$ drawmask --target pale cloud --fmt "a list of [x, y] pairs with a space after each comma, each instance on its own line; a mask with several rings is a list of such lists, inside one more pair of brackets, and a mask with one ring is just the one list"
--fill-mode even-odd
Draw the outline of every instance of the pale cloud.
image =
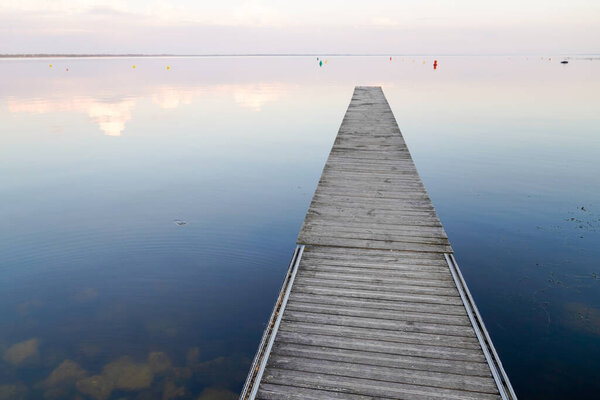
[[18, 99], [13, 97], [7, 98], [7, 109], [12, 113], [48, 114], [52, 113], [71, 112], [85, 114], [106, 136], [121, 136], [127, 124], [132, 118], [132, 113], [139, 101], [147, 97], [161, 109], [172, 110], [184, 105], [192, 104], [195, 99], [202, 96], [212, 98], [223, 98], [251, 111], [260, 112], [266, 104], [276, 102], [284, 93], [288, 93], [294, 85], [274, 82], [272, 83], [235, 84], [204, 86], [189, 88], [182, 88], [174, 86], [164, 85], [149, 88], [147, 93], [132, 97], [116, 97], [113, 101], [102, 100], [89, 96], [81, 96], [74, 94], [57, 98]]
[[136, 103], [135, 99], [128, 98], [111, 102], [103, 101], [98, 100], [92, 97], [74, 97], [64, 100], [43, 98], [45, 99], [23, 100], [9, 98], [7, 102], [8, 110], [13, 113], [21, 113], [44, 114], [62, 112], [77, 112], [85, 114], [93, 121], [104, 134], [110, 136], [120, 136], [125, 127], [126, 123], [131, 119], [131, 112], [134, 108]]
[[290, 15], [282, 11], [280, 7], [256, 0], [231, 1], [225, 6], [216, 7], [200, 2], [180, 2], [163, 0], [144, 2], [128, 2], [104, 0], [100, 1], [49, 1], [26, 0], [18, 2], [10, 2], [6, 4], [0, 4], [0, 13], [20, 18], [37, 19], [41, 22], [61, 20], [61, 24], [79, 24], [82, 18], [89, 18], [120, 19], [124, 17], [129, 18], [128, 23], [133, 25], [166, 26], [171, 26], [175, 27], [183, 25], [260, 27], [280, 27], [292, 22]]
[[286, 15], [275, 7], [271, 7], [257, 1], [245, 1], [240, 6], [236, 7], [232, 10], [230, 21], [223, 21], [224, 24], [230, 24], [234, 26], [277, 27], [281, 27], [291, 22]]
[[164, 25], [190, 25], [244, 27], [281, 27], [292, 22], [289, 16], [278, 8], [256, 0], [247, 0], [240, 2], [235, 2], [228, 7], [190, 7], [166, 1], [159, 1], [151, 3], [145, 10], [141, 11], [141, 15], [148, 18], [149, 23]]
[[163, 85], [153, 90], [151, 97], [153, 103], [157, 105], [162, 109], [174, 109], [184, 105], [190, 105], [197, 97], [204, 96], [208, 96], [212, 98], [223, 98], [232, 100], [239, 106], [259, 113], [265, 105], [271, 103], [275, 102], [285, 93], [290, 91], [294, 86], [292, 84], [274, 83], [232, 84], [218, 85], [185, 89]]
[[208, 96], [214, 98], [223, 98], [232, 100], [239, 106], [259, 113], [266, 104], [273, 103], [280, 99], [283, 94], [289, 92], [295, 85], [274, 82], [268, 83], [259, 83], [250, 84], [229, 84], [199, 87], [192, 89], [183, 89], [175, 87], [162, 86], [155, 90], [151, 96], [153, 103], [157, 105], [162, 109], [174, 109], [180, 106], [191, 104], [198, 96]]
[[147, 20], [150, 23], [154, 25], [162, 25], [167, 26], [171, 25], [204, 24], [207, 22], [208, 15], [199, 14], [195, 12], [191, 12], [182, 6], [165, 1], [158, 1], [149, 4], [145, 10], [141, 11], [140, 16]]
[[553, 48], [560, 52], [598, 51], [600, 33], [600, 2], [593, 0], [507, 0], [500, 2], [483, 2], [479, 0], [375, 0], [368, 2], [356, 0], [305, 0], [301, 2], [285, 2], [274, 0], [222, 0], [218, 2], [203, 0], [131, 0], [126, 2], [114, 0], [22, 0], [0, 2], [0, 47], [5, 52], [92, 52], [96, 49], [106, 52], [194, 53], [313, 52], [401, 52], [405, 51], [459, 53], [479, 53], [483, 47], [491, 52], [518, 52]]
[[131, 112], [135, 105], [135, 100], [127, 99], [116, 103], [108, 103], [92, 101], [87, 108], [86, 112], [90, 119], [95, 122], [98, 126], [106, 135], [113, 136], [120, 136], [122, 131], [125, 129], [125, 125], [131, 118]]
[[248, 108], [254, 111], [260, 111], [265, 104], [275, 102], [280, 96], [281, 91], [277, 90], [272, 85], [257, 85], [234, 86], [232, 89], [233, 97], [236, 103], [243, 107]]
[[375, 17], [371, 19], [371, 21], [372, 25], [377, 26], [382, 26], [386, 27], [397, 26], [399, 25], [398, 21], [388, 17]]
[[190, 104], [198, 94], [194, 91], [176, 89], [178, 88], [163, 85], [157, 88], [155, 92], [151, 96], [153, 103], [158, 105], [162, 109], [174, 109], [182, 105]]

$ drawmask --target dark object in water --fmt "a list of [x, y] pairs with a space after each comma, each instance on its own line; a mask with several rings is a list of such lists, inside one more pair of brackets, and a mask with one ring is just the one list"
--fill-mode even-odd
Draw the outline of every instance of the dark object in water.
[[181, 220], [177, 219], [173, 221], [176, 225], [181, 226], [188, 224], [186, 223], [188, 222]]
[[567, 60], [563, 60], [562, 62], [561, 60], [561, 64], [568, 64], [568, 61]]

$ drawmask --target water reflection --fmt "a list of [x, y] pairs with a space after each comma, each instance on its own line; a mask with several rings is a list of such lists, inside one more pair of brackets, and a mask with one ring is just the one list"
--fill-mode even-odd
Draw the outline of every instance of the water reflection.
[[248, 108], [254, 111], [261, 111], [262, 107], [268, 103], [276, 102], [282, 93], [293, 91], [293, 85], [262, 85], [251, 85], [239, 86], [231, 88], [226, 88], [226, 90], [232, 90], [234, 101], [241, 106]]
[[229, 97], [239, 106], [259, 113], [265, 104], [277, 102], [282, 93], [288, 93], [294, 86], [275, 82], [266, 84], [221, 85], [182, 89], [176, 86], [160, 85], [156, 87], [149, 85], [147, 94], [137, 97], [127, 96], [116, 91], [115, 95], [108, 99], [88, 97], [80, 93], [88, 91], [85, 87], [73, 88], [78, 90], [67, 93], [61, 93], [61, 98], [43, 98], [19, 99], [9, 98], [6, 103], [8, 110], [12, 113], [45, 114], [74, 113], [80, 113], [88, 116], [106, 136], [120, 136], [131, 118], [137, 104], [147, 98], [163, 110], [172, 110], [184, 105], [189, 105], [197, 98], [201, 96], [216, 98]]
[[50, 70], [45, 60], [1, 60], [0, 65], [0, 153], [0, 221], [0, 399], [232, 399], [241, 388], [324, 162], [355, 84], [382, 84], [458, 258], [517, 392], [524, 398], [564, 398], [575, 392], [582, 398], [593, 398], [597, 392], [600, 273], [597, 266], [600, 205], [598, 63], [575, 59], [566, 66], [535, 58], [439, 57], [438, 69], [431, 68], [434, 59], [390, 63], [386, 57], [330, 58], [326, 68], [318, 68], [313, 57], [265, 58], [169, 58], [172, 68], [167, 74], [164, 59], [138, 59], [133, 71], [130, 59], [70, 60], [68, 75], [57, 59]]
[[8, 100], [7, 104], [9, 112], [16, 113], [45, 114], [50, 113], [72, 112], [85, 114], [93, 121], [104, 134], [111, 136], [120, 136], [125, 127], [126, 123], [131, 119], [131, 113], [136, 104], [136, 99], [124, 99], [119, 101], [109, 102], [105, 102], [89, 97], [78, 97], [75, 95], [67, 100], [54, 99]]
[[[136, 399], [232, 399], [237, 397], [236, 393], [228, 389], [232, 379], [240, 380], [244, 377], [249, 366], [249, 360], [229, 357], [219, 357], [213, 360], [201, 361], [197, 348], [191, 348], [184, 364], [176, 365], [165, 352], [157, 351], [149, 353], [146, 359], [139, 361], [129, 356], [123, 356], [95, 369], [87, 370], [74, 360], [66, 359], [52, 369], [48, 376], [29, 387], [20, 382], [0, 385], [0, 399], [38, 398], [53, 399], [78, 398], [82, 395], [95, 400], [105, 400], [109, 398], [122, 398], [133, 393]], [[14, 345], [5, 352], [4, 360], [21, 367], [24, 361], [38, 355], [38, 339], [32, 339]], [[205, 387], [198, 391], [200, 397], [192, 395], [198, 388]]]
[[39, 357], [38, 348], [39, 343], [39, 339], [33, 338], [19, 343], [17, 343], [9, 347], [5, 352], [3, 358], [4, 361], [15, 366], [20, 366], [28, 362], [33, 363], [37, 361]]
[[[110, 397], [112, 393], [124, 393], [139, 392], [137, 398], [157, 398], [166, 399], [189, 398], [190, 381], [197, 375], [201, 376], [213, 374], [220, 368], [214, 363], [220, 363], [221, 359], [205, 363], [189, 362], [184, 366], [173, 365], [169, 357], [164, 352], [151, 352], [144, 362], [137, 362], [129, 356], [122, 357], [103, 366], [101, 373], [92, 375], [73, 360], [65, 360], [43, 381], [35, 387], [43, 389], [43, 398], [52, 399], [67, 398], [74, 395], [78, 392], [96, 400], [104, 400]], [[202, 391], [199, 398], [212, 399], [226, 399], [233, 398], [236, 394], [226, 389], [218, 389], [210, 386]]]
[[153, 103], [157, 104], [162, 109], [168, 110], [169, 109], [174, 109], [182, 105], [186, 105], [191, 104], [193, 100], [199, 93], [186, 90], [179, 90], [175, 87], [164, 86], [161, 84], [151, 96]]

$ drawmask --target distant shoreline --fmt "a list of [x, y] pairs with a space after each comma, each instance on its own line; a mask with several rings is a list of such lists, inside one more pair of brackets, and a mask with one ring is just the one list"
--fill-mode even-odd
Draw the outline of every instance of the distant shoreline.
[[[145, 57], [196, 57], [201, 55], [186, 55], [164, 54], [0, 54], [0, 58], [122, 58]], [[206, 55], [209, 56], [217, 56], [215, 55]]]
[[101, 57], [148, 57], [171, 56], [176, 56], [167, 54], [163, 55], [152, 55], [130, 54], [90, 54], [0, 54], [0, 58], [65, 58], [78, 58]]
[[[279, 54], [258, 53], [256, 54], [58, 54], [46, 54], [42, 53], [36, 54], [27, 54], [0, 54], [0, 59], [5, 58], [131, 58], [186, 57], [313, 57], [317, 56], [340, 57], [387, 57], [391, 56], [396, 57], [494, 57], [501, 57], [506, 56], [510, 57], [549, 56], [540, 54], [483, 54], [479, 55], [467, 54], [397, 54], [391, 53], [371, 54], [317, 53], [301, 53]], [[596, 59], [600, 59], [600, 54], [582, 54], [560, 55], [553, 54], [554, 57]]]

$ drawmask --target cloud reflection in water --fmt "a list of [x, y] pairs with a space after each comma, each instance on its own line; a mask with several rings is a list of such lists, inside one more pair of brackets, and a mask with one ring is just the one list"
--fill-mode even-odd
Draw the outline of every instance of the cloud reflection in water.
[[197, 98], [202, 96], [210, 98], [223, 98], [231, 100], [240, 107], [259, 112], [266, 104], [275, 102], [287, 89], [285, 84], [277, 83], [259, 84], [225, 85], [217, 85], [187, 89], [176, 86], [161, 85], [154, 87], [148, 87], [148, 93], [133, 97], [124, 95], [118, 95], [108, 99], [96, 98], [75, 93], [59, 98], [41, 98], [26, 99], [8, 98], [7, 103], [7, 109], [12, 113], [47, 114], [57, 114], [65, 112], [85, 114], [106, 136], [121, 136], [127, 124], [132, 118], [132, 113], [139, 102], [149, 99], [162, 110], [172, 110], [185, 105], [190, 105]]

